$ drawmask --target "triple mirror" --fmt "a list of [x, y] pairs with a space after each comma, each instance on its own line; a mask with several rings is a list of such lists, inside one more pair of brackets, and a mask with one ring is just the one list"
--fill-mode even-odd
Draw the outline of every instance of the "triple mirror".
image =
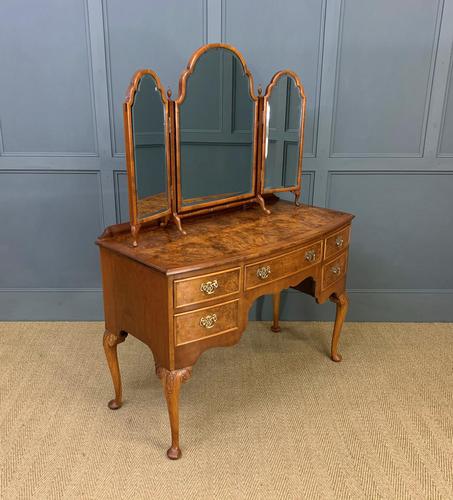
[[262, 95], [261, 87], [255, 95], [253, 78], [241, 54], [234, 47], [224, 44], [208, 44], [194, 53], [180, 79], [178, 97], [172, 101], [170, 90], [166, 95], [158, 77], [152, 70], [139, 70], [132, 80], [124, 105], [124, 116], [131, 226], [136, 246], [138, 230], [142, 224], [160, 218], [165, 225], [171, 217], [183, 233], [180, 218], [257, 201], [268, 214], [263, 194], [288, 191], [294, 192], [296, 203], [300, 195], [306, 97], [302, 85], [296, 74], [288, 70], [277, 72]]

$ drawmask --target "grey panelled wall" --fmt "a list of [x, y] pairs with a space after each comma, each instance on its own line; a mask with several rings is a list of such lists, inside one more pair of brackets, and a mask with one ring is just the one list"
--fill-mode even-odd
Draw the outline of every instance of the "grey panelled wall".
[[[23, 0], [3, 0], [0, 4], [0, 235], [0, 319], [102, 319], [102, 296], [97, 250], [93, 242], [104, 226], [128, 219], [121, 104], [130, 77], [140, 66], [156, 69], [164, 84], [177, 93], [177, 79], [193, 50], [206, 42], [226, 41], [243, 51], [257, 84], [265, 87], [276, 70], [292, 68], [301, 76], [308, 98], [303, 187], [303, 202], [352, 211], [357, 215], [353, 225], [349, 280], [351, 320], [453, 321], [453, 77], [453, 0], [247, 0], [175, 0], [155, 3], [145, 0], [44, 0], [36, 3]], [[333, 319], [333, 305], [317, 306], [309, 299], [289, 290], [281, 299], [284, 319]], [[251, 318], [269, 318], [269, 297], [258, 301], [251, 313]]]

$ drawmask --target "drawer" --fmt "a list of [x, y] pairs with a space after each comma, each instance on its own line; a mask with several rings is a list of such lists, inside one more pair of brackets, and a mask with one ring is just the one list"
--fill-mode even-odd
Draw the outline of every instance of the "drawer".
[[322, 288], [323, 290], [345, 276], [346, 272], [348, 252], [344, 252], [333, 259], [329, 262], [323, 265], [322, 272]]
[[247, 290], [296, 273], [304, 269], [320, 262], [322, 258], [322, 242], [319, 241], [313, 244], [277, 257], [246, 266], [245, 274], [246, 278], [245, 286]]
[[201, 303], [205, 301], [220, 297], [224, 297], [239, 292], [240, 288], [240, 267], [232, 269], [218, 272], [174, 281], [174, 298], [175, 308]]
[[174, 317], [174, 325], [176, 342], [176, 346], [206, 338], [226, 333], [238, 329], [238, 300], [233, 300], [222, 304], [185, 313], [176, 314]]
[[341, 230], [329, 237], [325, 241], [325, 258], [328, 258], [338, 253], [347, 248], [349, 242], [350, 230], [350, 226]]

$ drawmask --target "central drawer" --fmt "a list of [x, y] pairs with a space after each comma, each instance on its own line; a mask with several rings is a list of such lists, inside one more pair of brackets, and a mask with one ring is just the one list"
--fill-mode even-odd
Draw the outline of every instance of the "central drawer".
[[320, 262], [322, 258], [322, 241], [317, 242], [302, 248], [279, 256], [246, 266], [245, 275], [245, 288], [250, 289], [291, 275]]
[[239, 300], [233, 300], [218, 305], [189, 312], [174, 315], [174, 323], [176, 346], [206, 338], [226, 333], [237, 329], [239, 320], [238, 311]]

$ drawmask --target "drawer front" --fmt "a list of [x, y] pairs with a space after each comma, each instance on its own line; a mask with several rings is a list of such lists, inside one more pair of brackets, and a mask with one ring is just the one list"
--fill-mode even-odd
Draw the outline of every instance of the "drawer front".
[[325, 240], [325, 258], [328, 258], [340, 252], [346, 248], [349, 244], [350, 230], [350, 226], [347, 227], [329, 237]]
[[322, 242], [320, 241], [310, 245], [306, 246], [301, 249], [258, 263], [246, 266], [245, 274], [246, 278], [245, 287], [248, 289], [256, 287], [296, 273], [304, 269], [320, 262], [322, 258]]
[[204, 302], [215, 298], [222, 297], [239, 292], [240, 288], [240, 267], [232, 269], [195, 277], [178, 280], [174, 281], [174, 302], [176, 308]]
[[328, 287], [337, 281], [341, 278], [345, 276], [346, 272], [347, 262], [347, 252], [344, 252], [324, 265], [322, 269], [322, 290]]
[[207, 308], [200, 309], [186, 313], [176, 314], [174, 318], [175, 337], [177, 346], [209, 337], [219, 335], [238, 328], [238, 300], [235, 300]]

